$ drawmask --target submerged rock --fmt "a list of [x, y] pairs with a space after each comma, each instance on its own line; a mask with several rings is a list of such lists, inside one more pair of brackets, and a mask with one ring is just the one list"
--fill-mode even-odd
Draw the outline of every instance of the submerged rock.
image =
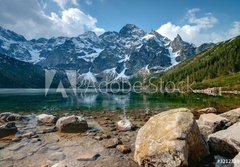
[[4, 146], [0, 145], [0, 150], [6, 148]]
[[19, 138], [30, 138], [35, 135], [37, 134], [34, 132], [27, 132], [29, 133], [25, 133], [19, 136]]
[[219, 131], [208, 136], [208, 141], [209, 147], [211, 152], [226, 156], [227, 157], [232, 158], [240, 152], [240, 135], [239, 131], [240, 127], [240, 122], [236, 123], [225, 130]]
[[42, 167], [48, 167], [52, 166], [52, 164], [53, 162], [49, 160], [45, 161], [39, 166]]
[[222, 114], [219, 115], [223, 117], [224, 117], [231, 121], [232, 125], [233, 124], [237, 122], [240, 122], [240, 108], [236, 108], [238, 109], [231, 110]]
[[118, 149], [121, 153], [126, 154], [131, 152], [131, 148], [129, 146], [121, 144], [122, 145], [117, 145], [116, 149], [117, 147], [117, 151]]
[[13, 113], [9, 112], [3, 112], [5, 113], [0, 113], [0, 121], [5, 122], [15, 121], [20, 120], [18, 121], [28, 120], [28, 118], [20, 115], [18, 114]]
[[198, 127], [193, 115], [190, 110], [183, 108], [163, 112], [150, 118], [148, 122], [138, 131], [137, 138], [135, 143], [135, 147], [134, 160], [141, 166], [149, 166], [158, 167], [156, 166], [168, 167], [187, 166], [192, 163], [201, 161], [205, 157], [209, 155], [208, 147], [201, 135]]
[[10, 122], [12, 123], [8, 123], [4, 125], [0, 126], [0, 138], [15, 134], [17, 131], [17, 127], [16, 127], [14, 122]]
[[133, 126], [133, 125], [129, 120], [125, 119], [120, 121], [117, 123], [117, 129], [121, 131], [128, 131], [132, 130]]
[[96, 160], [99, 156], [100, 158], [100, 154], [92, 151], [91, 150], [87, 150], [82, 152], [77, 156], [77, 160], [80, 161], [93, 161]]
[[60, 152], [55, 152], [49, 155], [49, 159], [52, 161], [60, 161], [65, 159], [66, 157], [66, 155], [64, 153]]
[[55, 124], [57, 120], [57, 117], [53, 115], [43, 114], [41, 114], [37, 116], [38, 123], [47, 124]]
[[117, 138], [113, 138], [108, 140], [107, 141], [104, 146], [107, 148], [115, 148], [117, 145], [122, 143], [121, 140], [120, 140]]
[[207, 138], [209, 134], [211, 134], [220, 130], [223, 130], [230, 126], [230, 122], [225, 118], [215, 114], [211, 113], [207, 114], [202, 114], [197, 122], [201, 133]]
[[47, 128], [43, 129], [41, 133], [45, 134], [43, 133], [49, 133], [56, 132], [57, 131], [56, 127], [50, 127], [52, 128]]
[[87, 131], [88, 127], [87, 121], [84, 118], [75, 116], [74, 114], [73, 116], [63, 117], [58, 120], [56, 124], [56, 127], [59, 132], [68, 133], [79, 133]]

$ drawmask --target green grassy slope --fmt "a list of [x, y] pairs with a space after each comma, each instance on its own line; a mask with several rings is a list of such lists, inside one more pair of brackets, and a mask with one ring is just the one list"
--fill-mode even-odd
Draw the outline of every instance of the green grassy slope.
[[224, 42], [220, 43], [213, 48], [197, 55], [184, 61], [178, 65], [158, 77], [163, 79], [165, 81], [171, 81], [177, 83], [181, 81], [185, 81], [189, 78], [190, 83], [194, 83], [193, 88], [222, 87], [227, 90], [236, 90], [234, 89], [240, 90], [240, 36], [232, 39]]

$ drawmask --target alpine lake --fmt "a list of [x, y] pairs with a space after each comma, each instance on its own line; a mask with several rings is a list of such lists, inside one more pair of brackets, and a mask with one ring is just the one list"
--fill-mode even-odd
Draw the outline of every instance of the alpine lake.
[[26, 114], [48, 113], [61, 115], [61, 113], [75, 114], [85, 112], [99, 112], [103, 111], [110, 112], [123, 112], [125, 115], [129, 112], [145, 112], [152, 111], [161, 112], [170, 109], [183, 107], [195, 110], [207, 107], [214, 107], [220, 112], [224, 112], [235, 108], [240, 107], [240, 95], [227, 94], [219, 96], [212, 96], [203, 94], [168, 92], [160, 92], [154, 93], [150, 91], [146, 92], [124, 92], [118, 93], [110, 92], [98, 92], [94, 90], [77, 90], [77, 92], [67, 91], [65, 96], [55, 90], [51, 90], [46, 93], [44, 89], [13, 89], [9, 90], [0, 90], [0, 112], [12, 112]]

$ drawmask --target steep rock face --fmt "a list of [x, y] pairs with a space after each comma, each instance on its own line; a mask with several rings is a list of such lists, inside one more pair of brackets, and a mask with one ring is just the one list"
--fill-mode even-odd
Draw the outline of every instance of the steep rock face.
[[139, 70], [142, 68], [147, 66], [150, 69], [157, 69], [160, 71], [170, 66], [171, 66], [171, 58], [170, 58], [168, 49], [161, 43], [155, 39], [154, 38], [150, 38], [141, 46], [139, 50], [132, 53], [130, 57], [130, 59], [127, 63], [128, 70], [126, 71], [128, 75], [130, 75]]
[[178, 57], [175, 59], [179, 62], [189, 57], [190, 57], [195, 54], [195, 48], [193, 44], [190, 44], [186, 42], [184, 42], [180, 36], [181, 35], [177, 35], [177, 36], [170, 44], [170, 45], [173, 49], [173, 52], [178, 52]]
[[176, 38], [172, 41], [171, 40], [170, 45], [172, 48], [174, 50], [172, 51], [177, 53], [176, 61], [179, 62], [180, 62], [191, 56], [199, 53], [206, 50], [207, 49], [212, 47], [215, 45], [212, 43], [206, 43], [199, 46], [198, 47], [193, 44], [188, 43], [182, 40], [181, 36], [178, 34]]
[[[197, 52], [194, 45], [183, 41], [179, 35], [172, 41], [156, 32], [157, 31], [146, 32], [135, 25], [131, 24], [127, 24], [118, 32], [114, 32], [108, 31], [99, 36], [90, 31], [75, 37], [61, 37], [46, 39], [44, 38], [28, 40], [12, 31], [7, 30], [1, 27], [0, 30], [0, 53], [16, 58], [20, 60], [40, 65], [44, 68], [50, 69], [71, 70], [77, 70], [80, 75], [91, 72], [94, 77], [102, 79], [109, 75], [113, 76], [117, 79], [126, 79], [135, 74], [142, 69], [146, 69], [152, 72], [161, 72], [176, 64], [184, 59], [193, 55]], [[205, 50], [209, 45], [205, 45], [197, 50]]]
[[187, 166], [195, 162], [197, 162], [209, 154], [207, 145], [201, 135], [193, 115], [190, 110], [183, 108], [175, 109], [163, 112], [150, 118], [148, 122], [139, 130], [135, 144], [135, 148], [134, 159], [140, 166], [151, 166], [155, 167], [159, 166], [168, 167], [172, 167]]

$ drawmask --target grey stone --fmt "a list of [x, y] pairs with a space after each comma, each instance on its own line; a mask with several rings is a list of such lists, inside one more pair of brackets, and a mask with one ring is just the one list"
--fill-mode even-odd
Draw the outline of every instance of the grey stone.
[[212, 152], [228, 157], [232, 158], [238, 154], [239, 151], [240, 153], [240, 135], [239, 131], [240, 127], [240, 122], [239, 122], [237, 123], [236, 123], [225, 130], [219, 131], [208, 136], [208, 142], [211, 152]]
[[87, 121], [81, 117], [79, 117], [72, 115], [74, 116], [63, 117], [58, 120], [56, 124], [56, 127], [59, 132], [68, 133], [78, 133], [87, 131], [88, 127]]

